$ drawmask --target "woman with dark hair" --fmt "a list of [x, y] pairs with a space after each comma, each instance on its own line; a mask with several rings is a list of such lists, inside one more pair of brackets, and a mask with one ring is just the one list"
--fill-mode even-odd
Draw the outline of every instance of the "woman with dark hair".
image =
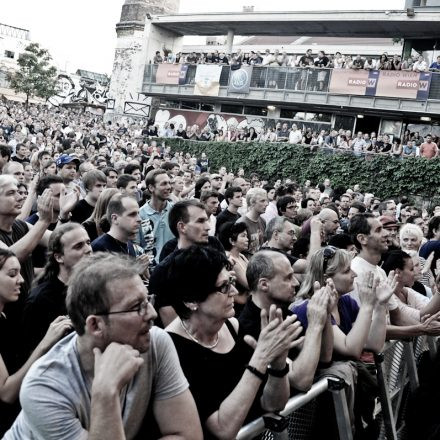
[[115, 188], [105, 188], [99, 196], [93, 211], [90, 217], [81, 224], [86, 230], [89, 236], [91, 241], [93, 241], [100, 236], [105, 233], [110, 229], [106, 216], [107, 207], [111, 199], [115, 194], [119, 194], [121, 192]]
[[196, 181], [194, 191], [194, 198], [200, 200], [201, 193], [204, 191], [207, 191], [211, 189], [211, 185], [210, 180], [208, 177], [201, 177]]
[[389, 253], [382, 267], [387, 274], [391, 271], [395, 271], [397, 278], [397, 285], [394, 292], [396, 298], [401, 312], [418, 322], [422, 322], [424, 317], [428, 315], [431, 316], [440, 311], [440, 295], [435, 295], [430, 299], [412, 289], [415, 281], [414, 264], [413, 260], [409, 254], [401, 250], [394, 250]]
[[[238, 295], [234, 299], [234, 303], [241, 306], [245, 304], [248, 297], [249, 288], [246, 276], [246, 271], [248, 264], [248, 260], [243, 253], [248, 250], [249, 242], [248, 230], [246, 224], [241, 222], [239, 223], [229, 222], [226, 223], [220, 228], [218, 237], [224, 248], [227, 256], [232, 265], [232, 271], [234, 272], [236, 279], [236, 287], [238, 291]], [[236, 312], [240, 311], [236, 307]]]
[[[281, 310], [272, 305], [269, 315], [263, 310], [261, 321], [261, 332], [258, 342], [243, 334], [234, 316], [235, 278], [225, 255], [209, 247], [192, 246], [179, 253], [175, 258], [169, 272], [169, 280], [172, 286], [172, 303], [179, 317], [166, 328], [175, 344], [183, 371], [188, 381], [200, 415], [205, 439], [220, 438], [235, 438], [242, 425], [265, 412], [282, 410], [289, 396], [288, 369], [286, 362], [288, 350], [299, 343], [295, 340], [301, 331], [293, 316], [283, 320]], [[248, 347], [247, 341], [255, 348]]]
[[[9, 375], [7, 367], [1, 355], [3, 344], [0, 344], [0, 436], [8, 429], [19, 412], [18, 395], [23, 378], [31, 366], [36, 360], [47, 352], [71, 327], [70, 320], [64, 316], [60, 316], [53, 321], [44, 337], [21, 368], [13, 374]], [[20, 273], [21, 266], [14, 253], [6, 249], [0, 248], [0, 329], [1, 341], [7, 339], [8, 335], [4, 333], [2, 328], [6, 318], [3, 312], [5, 304], [15, 302], [19, 299], [21, 285], [24, 281]]]
[[432, 252], [435, 252], [434, 259], [432, 262], [431, 268], [435, 269], [436, 261], [439, 257], [440, 251], [440, 216], [435, 216], [430, 219], [428, 226], [428, 231], [427, 235], [428, 241], [420, 247], [419, 253], [422, 258], [428, 259], [428, 258]]

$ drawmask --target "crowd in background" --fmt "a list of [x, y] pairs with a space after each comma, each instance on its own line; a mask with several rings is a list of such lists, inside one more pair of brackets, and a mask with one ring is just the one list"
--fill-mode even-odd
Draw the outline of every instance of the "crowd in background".
[[268, 48], [263, 53], [259, 51], [252, 51], [245, 53], [239, 48], [236, 53], [230, 54], [216, 50], [208, 53], [200, 53], [192, 52], [187, 54], [167, 52], [162, 54], [157, 50], [152, 60], [154, 64], [166, 63], [189, 64], [212, 64], [229, 65], [233, 68], [238, 68], [242, 65], [281, 67], [297, 67], [308, 68], [312, 67], [325, 68], [363, 70], [396, 70], [420, 72], [426, 72], [431, 71], [440, 72], [440, 55], [433, 63], [428, 63], [422, 55], [412, 55], [404, 59], [399, 55], [389, 55], [385, 52], [377, 59], [370, 56], [360, 56], [344, 55], [337, 51], [334, 55], [327, 54], [323, 51], [318, 51], [317, 55], [313, 53], [312, 49], [308, 49], [304, 55], [288, 55], [286, 51], [275, 50], [272, 54]]
[[[386, 340], [440, 334], [440, 206], [420, 206], [403, 194], [383, 200], [358, 185], [333, 187], [331, 180], [298, 182], [288, 178], [269, 182], [256, 173], [212, 167], [206, 153], [196, 157], [173, 150], [152, 138], [153, 124], [104, 123], [100, 117], [62, 108], [57, 109], [8, 103], [0, 106], [0, 372], [1, 430], [9, 430], [4, 439], [43, 438], [134, 438], [138, 435], [175, 436], [197, 440], [203, 438], [235, 438], [241, 426], [263, 413], [281, 411], [290, 396], [309, 389], [316, 378], [337, 374], [347, 382], [348, 411], [355, 438], [377, 438], [379, 422], [374, 413], [377, 386], [374, 365], [366, 349], [380, 353]], [[371, 138], [360, 133], [353, 139], [348, 131], [327, 135], [323, 147], [340, 147], [344, 143], [358, 153]], [[315, 438], [333, 438], [336, 419], [323, 401]], [[417, 433], [438, 429], [438, 419], [426, 420], [421, 427], [416, 418], [431, 402], [427, 398], [407, 422]], [[431, 139], [404, 133], [421, 151], [434, 150]], [[281, 126], [287, 141], [302, 142], [304, 133]], [[436, 395], [440, 382], [434, 377], [424, 391]]]

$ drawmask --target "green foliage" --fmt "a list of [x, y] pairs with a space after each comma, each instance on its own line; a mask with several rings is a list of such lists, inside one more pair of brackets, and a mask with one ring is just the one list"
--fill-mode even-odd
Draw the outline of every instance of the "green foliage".
[[360, 184], [362, 190], [373, 193], [380, 198], [401, 196], [406, 195], [432, 199], [436, 196], [440, 187], [440, 159], [429, 160], [422, 158], [408, 158], [403, 160], [395, 159], [389, 156], [376, 155], [365, 158], [358, 158], [350, 154], [344, 153], [327, 154], [322, 151], [312, 153], [308, 147], [286, 143], [237, 143], [215, 142], [196, 142], [179, 139], [165, 139], [166, 144], [171, 146], [171, 151], [189, 153], [198, 157], [204, 151], [210, 160], [211, 168], [217, 171], [221, 165], [235, 172], [242, 167], [247, 174], [255, 172], [262, 178], [273, 182], [278, 178], [290, 178], [302, 184], [307, 178], [315, 184], [321, 183], [326, 178], [331, 179], [333, 187], [342, 186], [351, 187], [355, 184]]
[[9, 75], [9, 80], [12, 88], [18, 93], [24, 93], [26, 96], [26, 105], [28, 104], [29, 98], [35, 96], [46, 99], [52, 96], [56, 93], [56, 87], [57, 71], [55, 67], [50, 65], [51, 57], [48, 51], [42, 48], [36, 43], [31, 43], [19, 57], [17, 62], [19, 66], [19, 70]]

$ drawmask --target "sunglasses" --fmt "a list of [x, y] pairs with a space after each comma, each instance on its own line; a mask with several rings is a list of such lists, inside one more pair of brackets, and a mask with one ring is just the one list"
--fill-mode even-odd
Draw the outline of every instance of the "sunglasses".
[[325, 274], [327, 270], [328, 264], [329, 261], [335, 256], [336, 250], [336, 249], [338, 249], [333, 246], [328, 246], [324, 248], [323, 257], [323, 273]]

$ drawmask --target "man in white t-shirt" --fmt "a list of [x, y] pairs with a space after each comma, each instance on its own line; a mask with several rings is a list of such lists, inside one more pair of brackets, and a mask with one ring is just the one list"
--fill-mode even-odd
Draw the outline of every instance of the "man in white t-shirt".
[[289, 143], [295, 144], [299, 144], [302, 142], [303, 136], [303, 135], [300, 129], [299, 130], [296, 124], [293, 124], [291, 130], [289, 134]]
[[[384, 270], [378, 266], [382, 256], [388, 249], [387, 240], [388, 231], [384, 229], [382, 224], [373, 214], [367, 213], [362, 213], [352, 217], [350, 223], [349, 232], [352, 236], [353, 242], [360, 251], [358, 255], [352, 261], [351, 268], [357, 275], [357, 282], [361, 284], [365, 281], [365, 276], [372, 271], [380, 280], [385, 280], [387, 276]], [[390, 314], [390, 321], [393, 325], [387, 327], [402, 326], [411, 326], [420, 324], [412, 318], [401, 313], [396, 300], [393, 294], [388, 303], [388, 310]], [[356, 291], [349, 294], [359, 303]]]
[[137, 266], [135, 260], [112, 254], [96, 254], [82, 260], [75, 268], [70, 280], [66, 301], [67, 309], [76, 332], [64, 338], [33, 365], [24, 379], [20, 393], [21, 412], [12, 427], [5, 435], [5, 440], [39, 439], [43, 440], [98, 439], [122, 440], [135, 438], [138, 434], [145, 435], [142, 424], [151, 434], [153, 426], [146, 417], [148, 407], [151, 407], [160, 432], [156, 436], [202, 439], [202, 432], [196, 406], [180, 366], [177, 354], [170, 337], [162, 330], [152, 325], [157, 315], [139, 273], [143, 268]]

